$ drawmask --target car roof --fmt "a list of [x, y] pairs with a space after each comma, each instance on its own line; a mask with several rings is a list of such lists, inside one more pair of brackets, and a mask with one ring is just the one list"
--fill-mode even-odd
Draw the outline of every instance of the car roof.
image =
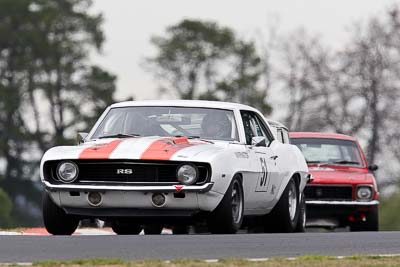
[[289, 129], [283, 124], [277, 121], [271, 120], [269, 119], [267, 120], [271, 127], [272, 126], [278, 128], [283, 128], [287, 130]]
[[142, 100], [138, 101], [128, 101], [116, 103], [110, 106], [112, 108], [119, 107], [142, 106], [164, 106], [187, 107], [197, 107], [210, 108], [227, 109], [231, 110], [238, 109], [257, 111], [257, 110], [249, 106], [237, 103], [217, 101], [195, 100]]
[[342, 134], [334, 133], [330, 133], [310, 132], [292, 132], [288, 134], [290, 138], [322, 138], [335, 139], [344, 140], [357, 141], [357, 139], [351, 136], [346, 135]]

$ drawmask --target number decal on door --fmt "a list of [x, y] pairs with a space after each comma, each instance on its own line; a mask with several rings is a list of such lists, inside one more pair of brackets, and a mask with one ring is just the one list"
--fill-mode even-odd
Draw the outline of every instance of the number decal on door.
[[259, 157], [261, 167], [261, 171], [258, 179], [257, 186], [255, 191], [258, 192], [265, 192], [267, 191], [268, 183], [268, 171], [267, 164], [265, 158], [261, 157], [260, 159]]

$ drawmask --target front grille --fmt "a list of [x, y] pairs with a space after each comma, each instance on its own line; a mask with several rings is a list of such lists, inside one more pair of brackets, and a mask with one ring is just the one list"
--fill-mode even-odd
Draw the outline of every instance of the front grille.
[[350, 186], [306, 186], [304, 193], [307, 200], [352, 200], [352, 187]]
[[[106, 184], [108, 183], [113, 184], [118, 183], [122, 184], [127, 183], [148, 185], [161, 184], [178, 184], [176, 177], [177, 168], [183, 163], [170, 161], [166, 162], [156, 161], [121, 161], [113, 160], [101, 161], [77, 160], [73, 161], [78, 165], [79, 171], [78, 179], [73, 183], [80, 184], [88, 184], [99, 183]], [[45, 171], [45, 179], [52, 183], [58, 184], [61, 183], [57, 177], [56, 172], [57, 166], [60, 161], [50, 161], [45, 163], [44, 169]], [[202, 163], [194, 163], [197, 167], [199, 171], [199, 178], [195, 184], [203, 184], [207, 182], [210, 176], [210, 168], [208, 164]]]

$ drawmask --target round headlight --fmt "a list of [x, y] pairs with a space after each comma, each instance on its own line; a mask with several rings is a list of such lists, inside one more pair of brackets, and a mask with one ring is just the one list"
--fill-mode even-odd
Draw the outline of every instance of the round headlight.
[[373, 188], [364, 186], [365, 187], [359, 187], [357, 191], [357, 198], [360, 200], [370, 200], [372, 197], [372, 189]]
[[70, 183], [74, 181], [78, 176], [78, 168], [76, 164], [72, 162], [68, 161], [60, 162], [57, 168], [57, 175], [60, 180], [66, 183]]
[[186, 185], [190, 185], [195, 183], [197, 179], [198, 173], [197, 168], [194, 166], [189, 164], [185, 164], [180, 166], [177, 172], [177, 180], [181, 183]]

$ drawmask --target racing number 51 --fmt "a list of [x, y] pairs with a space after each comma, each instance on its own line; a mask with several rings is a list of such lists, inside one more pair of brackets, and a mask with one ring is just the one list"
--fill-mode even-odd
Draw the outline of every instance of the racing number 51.
[[265, 187], [267, 184], [267, 164], [265, 158], [260, 158], [261, 166], [261, 177], [259, 185], [261, 187]]
[[263, 157], [259, 157], [261, 170], [257, 183], [255, 192], [265, 192], [267, 191], [268, 181], [268, 173], [267, 162], [265, 158]]

